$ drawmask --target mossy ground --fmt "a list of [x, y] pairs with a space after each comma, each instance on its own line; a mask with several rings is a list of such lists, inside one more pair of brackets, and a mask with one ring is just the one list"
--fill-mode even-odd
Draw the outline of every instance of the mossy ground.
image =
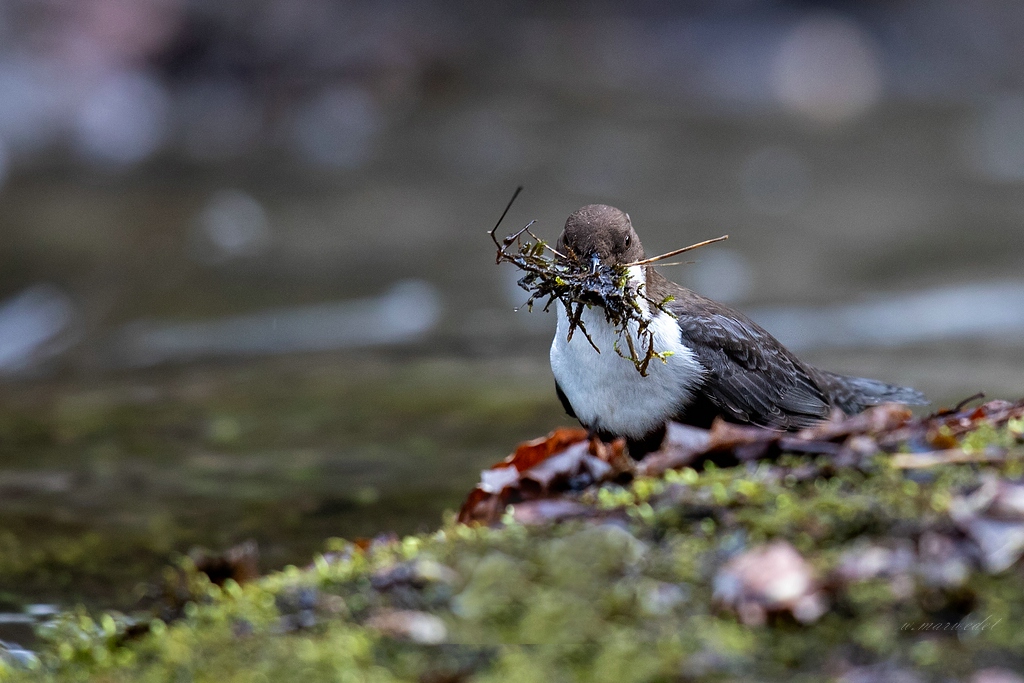
[[[725, 559], [761, 541], [788, 539], [822, 577], [834, 576], [845, 554], [872, 542], [883, 544], [948, 524], [951, 501], [986, 476], [1017, 480], [1022, 474], [1021, 426], [1016, 424], [968, 437], [972, 449], [992, 443], [1012, 446], [1000, 463], [948, 465], [912, 472], [894, 469], [886, 456], [877, 456], [868, 467], [832, 470], [824, 460], [786, 455], [779, 463], [668, 472], [662, 479], [639, 479], [626, 486], [609, 485], [583, 495], [597, 512], [588, 520], [536, 526], [468, 527], [449, 521], [438, 531], [360, 548], [337, 539], [306, 569], [289, 568], [240, 587], [230, 580], [220, 588], [193, 574], [196, 599], [173, 624], [155, 621], [131, 625], [117, 614], [68, 614], [44, 628], [45, 643], [34, 671], [6, 671], [11, 680], [196, 681], [555, 681], [816, 680], [838, 678], [853, 670], [884, 673], [911, 669], [923, 680], [966, 680], [981, 666], [1024, 667], [1024, 573], [1021, 563], [994, 575], [974, 569], [964, 581], [936, 583], [911, 572], [908, 583], [889, 576], [831, 585], [828, 611], [815, 623], [803, 625], [781, 613], [761, 627], [745, 626], [713, 600], [713, 577]], [[984, 620], [991, 628], [958, 631], [921, 628], [925, 625]]]

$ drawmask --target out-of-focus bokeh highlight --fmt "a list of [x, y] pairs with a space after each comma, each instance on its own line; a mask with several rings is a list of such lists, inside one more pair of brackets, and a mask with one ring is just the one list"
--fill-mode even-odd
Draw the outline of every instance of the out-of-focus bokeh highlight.
[[[554, 401], [546, 361], [553, 316], [514, 310], [527, 296], [515, 286], [516, 272], [495, 266], [488, 230], [517, 184], [527, 188], [505, 223], [509, 231], [535, 218], [539, 233], [553, 240], [567, 215], [584, 203], [607, 202], [628, 211], [652, 254], [729, 232], [731, 241], [694, 253], [694, 264], [668, 269], [668, 276], [749, 313], [807, 359], [824, 367], [919, 386], [941, 405], [981, 390], [1003, 397], [1024, 395], [1024, 5], [1014, 1], [909, 0], [896, 3], [768, 2], [504, 3], [176, 0], [0, 0], [0, 396], [50, 428], [50, 479], [0, 475], [0, 488], [46, 497], [45, 511], [79, 487], [134, 490], [115, 476], [145, 451], [104, 433], [52, 425], [93, 405], [161, 405], [172, 397], [195, 408], [186, 421], [202, 436], [175, 442], [179, 472], [198, 466], [206, 489], [182, 485], [190, 496], [219, 496], [208, 473], [237, 471], [210, 454], [226, 444], [249, 454], [258, 449], [247, 421], [203, 402], [243, 374], [249, 387], [292, 368], [307, 381], [357, 377], [419, 388], [437, 424], [456, 425], [430, 442], [395, 402], [394, 396], [371, 403], [391, 419], [389, 450], [413, 462], [462, 448], [458, 481], [467, 483], [519, 433], [567, 421]], [[305, 462], [302, 477], [319, 481], [331, 467], [358, 460], [349, 496], [341, 507], [375, 504], [386, 484], [364, 473], [384, 459], [372, 438], [353, 457], [349, 432], [329, 430], [341, 418], [320, 416], [300, 448], [245, 465], [279, 479], [281, 463]], [[471, 383], [515, 387], [535, 403], [505, 411]], [[494, 409], [485, 416], [456, 418], [441, 397], [460, 392]], [[333, 397], [339, 416], [359, 402], [359, 391], [317, 392], [296, 380], [295, 396]], [[504, 421], [489, 441], [479, 430]]]

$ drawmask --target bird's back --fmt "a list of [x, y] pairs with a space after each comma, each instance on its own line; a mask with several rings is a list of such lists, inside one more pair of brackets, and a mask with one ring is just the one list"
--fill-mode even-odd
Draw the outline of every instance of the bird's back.
[[784, 429], [798, 429], [826, 419], [836, 408], [847, 414], [857, 413], [868, 407], [887, 402], [910, 404], [928, 403], [923, 394], [911, 388], [892, 385], [872, 379], [845, 376], [817, 369], [801, 361], [769, 333], [744, 315], [667, 280], [652, 270], [647, 277], [649, 292], [655, 300], [673, 297], [668, 307], [677, 318], [683, 339], [706, 370], [701, 400], [686, 407], [678, 418], [692, 424], [705, 424], [717, 414], [730, 421]]

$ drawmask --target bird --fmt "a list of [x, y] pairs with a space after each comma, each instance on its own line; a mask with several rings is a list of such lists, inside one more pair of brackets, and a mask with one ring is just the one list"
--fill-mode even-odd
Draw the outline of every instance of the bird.
[[[631, 362], [613, 351], [623, 332], [607, 320], [599, 305], [585, 306], [580, 319], [589, 336], [568, 334], [573, 328], [564, 303], [557, 301], [557, 329], [550, 348], [550, 363], [556, 386], [556, 393], [567, 413], [594, 435], [606, 440], [624, 437], [630, 454], [636, 459], [660, 447], [669, 421], [706, 428], [716, 419], [792, 432], [828, 419], [837, 410], [849, 415], [888, 401], [916, 406], [929, 401], [916, 389], [821, 370], [800, 360], [772, 335], [743, 314], [666, 279], [650, 264], [634, 265], [647, 257], [628, 214], [609, 205], [586, 205], [569, 216], [556, 243], [556, 253], [573, 255], [587, 264], [625, 267], [633, 290], [646, 294], [636, 302], [647, 319], [655, 350], [668, 353], [651, 361], [644, 377]], [[652, 307], [646, 299], [667, 303]]]

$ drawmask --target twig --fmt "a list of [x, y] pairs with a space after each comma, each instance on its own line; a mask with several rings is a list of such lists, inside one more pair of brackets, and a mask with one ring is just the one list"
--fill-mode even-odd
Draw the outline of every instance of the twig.
[[488, 233], [494, 241], [497, 246], [498, 244], [497, 240], [495, 237], [496, 230], [500, 225], [515, 201], [523, 189], [522, 184], [516, 188], [513, 194], [495, 225]]
[[1005, 453], [966, 452], [958, 448], [922, 453], [906, 453], [894, 455], [890, 462], [896, 469], [918, 469], [947, 464], [956, 464], [986, 462], [998, 462], [1005, 459]]
[[646, 265], [659, 261], [714, 243], [727, 240], [730, 235], [724, 235], [719, 237], [707, 240], [662, 254], [658, 256], [648, 258], [623, 265], [627, 267]]
[[668, 267], [682, 265], [692, 265], [696, 263], [696, 261], [676, 261], [674, 262], [664, 263], [658, 262], [658, 267]]
[[[600, 307], [607, 322], [614, 327], [620, 337], [624, 335], [629, 352], [628, 356], [615, 344], [615, 352], [631, 361], [642, 376], [647, 376], [650, 362], [654, 357], [666, 362], [670, 354], [655, 350], [654, 332], [649, 328], [657, 311], [673, 315], [668, 306], [672, 299], [654, 300], [646, 294], [644, 284], [631, 282], [627, 266], [599, 264], [596, 269], [573, 253], [563, 254], [550, 246], [531, 231], [534, 221], [499, 241], [496, 232], [522, 188], [516, 190], [495, 226], [488, 233], [497, 249], [496, 263], [509, 262], [526, 273], [517, 284], [531, 294], [524, 305], [531, 311], [535, 301], [546, 299], [545, 312], [556, 299], [562, 303], [569, 321], [567, 341], [579, 330], [597, 353], [601, 351], [587, 329], [583, 319], [584, 312], [594, 306]], [[630, 265], [643, 265], [711, 243], [723, 240], [725, 236]], [[555, 258], [546, 257], [549, 251]]]
[[978, 392], [958, 402], [953, 408], [941, 409], [929, 416], [930, 420], [932, 418], [942, 417], [955, 414], [961, 411], [968, 403], [985, 398], [984, 392]]

